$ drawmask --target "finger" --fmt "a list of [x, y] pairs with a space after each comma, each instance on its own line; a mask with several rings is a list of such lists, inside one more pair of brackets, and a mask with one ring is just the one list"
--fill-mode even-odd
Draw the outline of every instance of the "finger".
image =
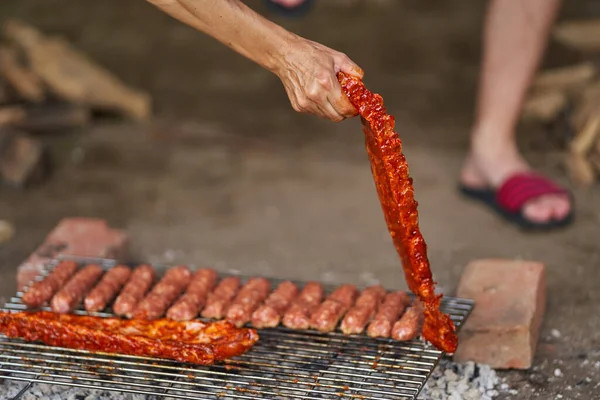
[[341, 87], [336, 79], [333, 83], [333, 88], [328, 94], [328, 101], [339, 115], [343, 116], [345, 118], [349, 118], [358, 115], [358, 111], [352, 104], [348, 98], [343, 92]]
[[353, 75], [359, 77], [361, 80], [364, 76], [364, 71], [355, 63], [351, 59], [345, 55], [342, 55], [341, 59], [338, 62], [337, 69], [347, 74]]
[[323, 112], [327, 119], [328, 119], [334, 122], [340, 122], [345, 119], [345, 117], [339, 113], [326, 97], [323, 103], [319, 105], [319, 109]]

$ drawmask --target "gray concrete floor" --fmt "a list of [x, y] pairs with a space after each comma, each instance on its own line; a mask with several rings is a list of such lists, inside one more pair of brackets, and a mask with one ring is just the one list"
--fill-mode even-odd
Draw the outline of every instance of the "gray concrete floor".
[[[401, 269], [384, 224], [365, 153], [358, 120], [336, 124], [293, 113], [278, 79], [208, 38], [168, 18], [143, 1], [101, 0], [4, 0], [0, 6], [0, 17], [21, 17], [47, 31], [61, 33], [128, 82], [151, 92], [156, 100], [157, 118], [143, 125], [107, 121], [87, 131], [43, 138], [51, 145], [58, 167], [53, 179], [42, 186], [23, 192], [0, 189], [0, 216], [13, 222], [18, 232], [13, 240], [0, 246], [1, 297], [14, 292], [14, 269], [39, 243], [60, 218], [67, 216], [98, 216], [131, 233], [136, 256], [150, 261], [214, 266], [220, 269], [294, 278], [363, 283], [379, 281], [393, 287], [404, 287]], [[454, 2], [415, 1], [365, 2], [320, 2], [314, 13], [301, 21], [276, 20], [292, 30], [347, 53], [366, 70], [366, 85], [383, 95], [390, 112], [395, 115], [415, 183], [421, 223], [435, 275], [444, 293], [452, 294], [465, 263], [480, 257], [523, 258], [544, 261], [548, 267], [548, 307], [534, 371], [505, 373], [520, 394], [512, 398], [598, 398], [600, 377], [600, 296], [596, 288], [599, 281], [600, 188], [576, 189], [577, 223], [567, 231], [541, 235], [522, 235], [485, 210], [460, 198], [455, 191], [456, 179], [467, 144], [478, 71], [480, 25], [485, 2], [464, 0], [458, 8]], [[520, 140], [534, 166], [567, 184], [554, 136], [536, 126], [522, 126]], [[597, 3], [570, 2], [562, 18], [600, 12]], [[552, 44], [546, 65], [577, 61], [577, 56]], [[561, 332], [559, 339], [550, 335], [552, 328]], [[247, 2], [262, 11], [260, 1]], [[563, 375], [553, 376], [558, 367]]]

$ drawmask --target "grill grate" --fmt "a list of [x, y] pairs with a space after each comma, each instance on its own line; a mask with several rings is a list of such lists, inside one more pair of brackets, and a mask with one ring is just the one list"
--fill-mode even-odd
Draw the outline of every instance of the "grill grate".
[[[338, 332], [324, 334], [313, 331], [297, 331], [279, 327], [273, 329], [259, 330], [260, 340], [251, 351], [241, 356], [211, 367], [193, 366], [169, 360], [97, 353], [53, 347], [0, 336], [0, 378], [24, 381], [29, 383], [17, 397], [22, 396], [35, 382], [92, 389], [102, 389], [180, 399], [255, 399], [259, 398], [282, 399], [318, 399], [341, 398], [366, 399], [415, 399], [438, 362], [444, 354], [422, 340], [399, 342], [387, 339], [373, 339], [364, 335], [348, 336]], [[459, 329], [473, 308], [472, 301], [444, 296], [442, 309], [449, 314]], [[20, 300], [23, 293], [19, 292], [5, 304], [4, 309], [16, 311], [26, 309]], [[117, 264], [114, 260], [75, 259], [82, 263], [95, 262], [107, 269]], [[57, 264], [54, 260], [37, 280], [41, 279]], [[111, 313], [88, 313], [92, 315], [108, 317]], [[273, 285], [278, 284], [282, 280], [272, 279]], [[87, 314], [82, 308], [74, 313]], [[333, 288], [325, 287], [328, 292]]]

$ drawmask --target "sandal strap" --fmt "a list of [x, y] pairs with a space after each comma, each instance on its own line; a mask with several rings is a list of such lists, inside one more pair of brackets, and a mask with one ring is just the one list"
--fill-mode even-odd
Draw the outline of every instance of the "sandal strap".
[[553, 195], [568, 194], [568, 191], [545, 177], [534, 173], [520, 173], [512, 176], [503, 183], [496, 193], [496, 200], [499, 206], [510, 212], [519, 212], [523, 206], [527, 202], [545, 195]]

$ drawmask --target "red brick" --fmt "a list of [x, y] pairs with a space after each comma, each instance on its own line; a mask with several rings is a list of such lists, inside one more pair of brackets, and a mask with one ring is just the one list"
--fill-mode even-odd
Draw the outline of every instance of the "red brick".
[[18, 267], [17, 278], [17, 283], [19, 290], [29, 283], [34, 277], [38, 275], [45, 264], [54, 257], [65, 255], [89, 257], [112, 258], [122, 260], [127, 256], [128, 244], [128, 235], [123, 231], [111, 229], [105, 221], [101, 219], [75, 218], [67, 218], [62, 220], [48, 235], [36, 251], [29, 256], [27, 260]]
[[542, 263], [529, 261], [494, 259], [475, 260], [467, 265], [461, 278], [457, 292], [457, 297], [473, 299], [476, 303], [473, 312], [459, 333], [459, 346], [453, 357], [458, 362], [473, 361], [486, 364], [499, 369], [526, 369], [531, 367], [539, 335], [539, 331], [545, 309], [546, 291], [545, 267]]

